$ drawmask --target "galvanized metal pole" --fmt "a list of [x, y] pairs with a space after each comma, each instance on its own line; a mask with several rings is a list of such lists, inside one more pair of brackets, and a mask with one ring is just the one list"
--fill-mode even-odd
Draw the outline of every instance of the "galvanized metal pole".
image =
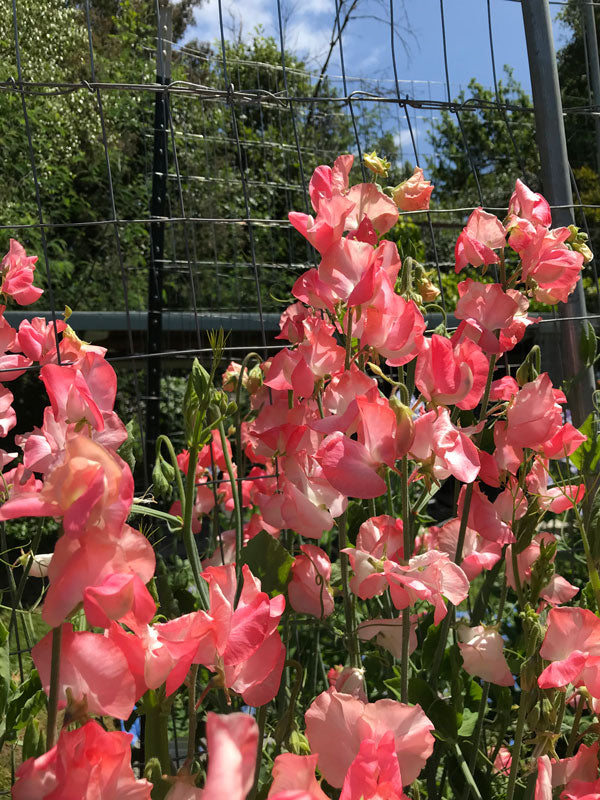
[[[148, 352], [149, 356], [147, 370], [146, 453], [148, 473], [150, 474], [154, 460], [156, 440], [160, 432], [161, 361], [159, 355], [162, 349], [163, 283], [163, 269], [165, 226], [163, 219], [166, 215], [167, 207], [168, 148], [168, 130], [169, 100], [167, 92], [157, 92], [155, 101], [153, 166], [152, 173], [151, 218], [159, 220], [151, 222], [150, 229], [151, 243], [148, 288]], [[172, 12], [169, 0], [160, 0], [157, 42], [157, 68], [156, 83], [167, 86], [170, 82], [171, 68]]]
[[[581, 0], [581, 18], [585, 38], [587, 62], [587, 74], [592, 102], [595, 106], [600, 107], [600, 65], [594, 7], [589, 0]], [[600, 111], [594, 115], [596, 146], [597, 169], [600, 173]]]
[[[543, 193], [553, 207], [552, 216], [554, 226], [567, 226], [574, 223], [573, 202], [556, 58], [548, 0], [522, 0], [522, 7], [532, 87], [536, 129], [536, 137], [540, 158]], [[562, 352], [565, 378], [575, 378], [568, 399], [574, 425], [580, 425], [592, 410], [592, 395], [595, 385], [593, 369], [584, 369], [579, 352], [582, 323], [576, 319], [587, 315], [583, 286], [580, 280], [568, 303], [558, 303], [561, 337], [560, 345]]]

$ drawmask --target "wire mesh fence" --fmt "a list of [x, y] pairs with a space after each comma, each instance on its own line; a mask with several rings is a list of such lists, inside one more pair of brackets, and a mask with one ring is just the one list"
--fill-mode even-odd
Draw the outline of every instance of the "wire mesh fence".
[[[526, 93], [496, 69], [494, 21], [504, 4], [487, 0], [488, 42], [494, 83], [490, 88], [452, 83], [448, 59], [447, 18], [457, 10], [445, 2], [431, 3], [432, 19], [442, 43], [445, 83], [399, 78], [399, 2], [379, 5], [387, 26], [387, 69], [379, 77], [355, 76], [343, 48], [357, 0], [331, 0], [332, 36], [322, 64], [312, 70], [286, 45], [282, 3], [273, 0], [274, 37], [258, 34], [250, 41], [228, 37], [224, 9], [219, 2], [220, 42], [208, 44], [183, 40], [176, 8], [162, 3], [72, 4], [51, 0], [11, 0], [0, 20], [0, 122], [5, 152], [0, 209], [0, 236], [17, 238], [39, 256], [45, 293], [42, 311], [7, 313], [8, 321], [44, 314], [59, 320], [66, 305], [74, 311], [71, 322], [81, 335], [109, 345], [121, 389], [121, 417], [134, 417], [143, 443], [139, 484], [147, 484], [156, 433], [167, 424], [172, 435], [183, 375], [192, 357], [211, 358], [207, 331], [221, 327], [231, 332], [225, 355], [230, 358], [254, 348], [267, 355], [277, 348], [278, 319], [298, 275], [317, 260], [315, 252], [291, 227], [286, 216], [290, 210], [309, 211], [308, 182], [314, 168], [345, 152], [355, 153], [354, 179], [368, 180], [361, 156], [375, 148], [392, 159], [391, 183], [396, 183], [416, 164], [429, 168], [440, 191], [430, 211], [402, 214], [393, 235], [403, 256], [414, 256], [431, 269], [441, 291], [440, 304], [451, 312], [456, 294], [453, 245], [469, 213], [478, 205], [501, 216], [516, 177], [542, 191], [533, 106]], [[590, 234], [592, 250], [600, 248], [600, 196], [591, 189], [594, 173], [586, 172], [581, 147], [595, 148], [594, 76], [598, 69], [586, 47], [579, 68], [586, 73], [586, 96], [569, 87], [563, 108], [571, 149], [575, 220]], [[600, 319], [598, 276], [594, 259], [585, 274], [589, 313], [570, 315], [575, 321]], [[548, 310], [533, 336], [558, 342], [565, 319]], [[19, 415], [37, 424], [40, 413], [27, 390], [17, 399]], [[16, 655], [30, 648], [29, 633], [16, 624]], [[554, 371], [561, 358], [560, 348], [549, 347], [547, 365]]]

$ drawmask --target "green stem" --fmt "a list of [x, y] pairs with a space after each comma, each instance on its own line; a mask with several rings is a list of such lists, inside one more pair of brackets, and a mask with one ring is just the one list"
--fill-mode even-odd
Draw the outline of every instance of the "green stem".
[[[403, 555], [405, 562], [410, 559], [412, 552], [412, 546], [410, 507], [410, 501], [408, 487], [408, 459], [406, 455], [402, 459], [401, 490], [401, 495], [403, 530]], [[403, 703], [408, 703], [409, 663], [410, 619], [410, 610], [408, 606], [402, 612], [402, 644], [401, 655], [402, 661], [401, 684], [401, 699]], [[388, 490], [391, 504], [391, 492], [388, 470], [387, 474]]]
[[56, 734], [58, 710], [58, 698], [61, 648], [62, 634], [62, 625], [53, 629], [52, 636], [51, 666], [46, 735], [46, 749], [49, 750], [53, 747], [56, 741]]
[[346, 371], [350, 369], [351, 355], [352, 337], [352, 333], [353, 309], [349, 308], [347, 314], [347, 320], [346, 343], [345, 366]]
[[185, 502], [183, 512], [183, 541], [194, 579], [200, 598], [202, 608], [208, 609], [209, 604], [208, 586], [201, 576], [203, 570], [192, 528], [192, 518], [196, 488], [196, 471], [199, 448], [199, 440], [202, 421], [201, 415], [199, 412], [194, 428], [192, 443], [189, 449], [189, 460], [185, 486]]
[[236, 538], [236, 572], [238, 584], [240, 584], [242, 571], [241, 558], [241, 553], [243, 542], [243, 528], [242, 511], [236, 478], [227, 446], [228, 443], [224, 428], [223, 422], [221, 421], [218, 428], [220, 436], [226, 467], [231, 484], [234, 507]]
[[516, 551], [516, 544], [511, 545], [511, 559], [513, 571], [515, 586], [518, 599], [519, 608], [523, 610], [525, 606], [525, 599], [519, 573], [518, 560], [518, 555]]
[[186, 498], [180, 468], [177, 461], [177, 457], [171, 441], [165, 434], [160, 434], [156, 442], [157, 453], [160, 453], [160, 449], [163, 443], [165, 444], [174, 470], [178, 493], [181, 504], [183, 514], [184, 505]]
[[580, 722], [585, 705], [585, 698], [583, 694], [580, 694], [573, 721], [571, 732], [569, 736], [565, 757], [569, 757], [573, 755], [574, 750], [577, 739], [578, 731]]
[[527, 714], [529, 710], [529, 693], [522, 690], [520, 701], [518, 717], [513, 748], [511, 753], [512, 759], [508, 783], [506, 796], [505, 800], [513, 800], [519, 766], [520, 756]]
[[267, 712], [267, 706], [266, 704], [259, 707], [257, 715], [257, 722], [259, 731], [255, 770], [253, 785], [248, 796], [248, 800], [254, 800], [258, 792], [258, 787], [260, 776], [260, 771], [263, 753], [263, 743]]
[[[145, 714], [144, 745], [146, 765], [152, 759], [158, 759], [162, 775], [173, 775], [173, 770], [169, 750], [169, 740], [168, 731], [169, 715], [163, 706], [155, 691], [149, 690], [145, 706]], [[161, 779], [155, 780], [151, 795], [153, 800], [164, 800], [170, 788], [170, 783]]]
[[350, 666], [355, 667], [360, 667], [360, 656], [356, 629], [349, 585], [349, 563], [348, 554], [341, 552], [347, 545], [347, 509], [337, 520], [342, 586], [343, 599], [348, 647], [350, 659]]
[[188, 711], [189, 721], [188, 733], [187, 754], [187, 760], [191, 763], [195, 756], [196, 750], [197, 711], [196, 710], [196, 685], [198, 669], [198, 664], [193, 664], [190, 670], [189, 677], [189, 685], [188, 689], [189, 705]]

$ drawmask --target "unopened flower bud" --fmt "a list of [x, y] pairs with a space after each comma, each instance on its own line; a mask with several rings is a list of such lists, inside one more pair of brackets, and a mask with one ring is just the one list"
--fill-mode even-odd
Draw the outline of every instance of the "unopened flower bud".
[[572, 248], [574, 250], [582, 254], [584, 259], [584, 263], [589, 263], [593, 258], [593, 254], [587, 243], [588, 235], [584, 232], [574, 225], [569, 225], [569, 229], [572, 233], [566, 241]]
[[424, 303], [433, 303], [441, 293], [439, 288], [438, 288], [433, 284], [423, 266], [419, 264], [415, 269], [414, 274], [414, 282], [416, 290], [420, 295]]
[[338, 675], [334, 688], [338, 692], [349, 694], [365, 702], [367, 701], [364, 682], [364, 668], [345, 667]]
[[262, 385], [263, 381], [263, 372], [260, 365], [256, 364], [246, 374], [243, 380], [243, 384], [249, 395], [255, 394]]
[[402, 403], [396, 395], [392, 395], [389, 400], [390, 407], [394, 410], [397, 420], [397, 448], [398, 456], [400, 457], [406, 454], [412, 445], [415, 433], [415, 428], [412, 411], [409, 407]]
[[231, 361], [222, 376], [222, 381], [223, 389], [228, 392], [232, 392], [236, 390], [241, 370], [241, 364]]
[[365, 154], [363, 157], [363, 161], [366, 167], [376, 174], [381, 176], [386, 177], [391, 166], [390, 162], [378, 156], [375, 150], [371, 153]]

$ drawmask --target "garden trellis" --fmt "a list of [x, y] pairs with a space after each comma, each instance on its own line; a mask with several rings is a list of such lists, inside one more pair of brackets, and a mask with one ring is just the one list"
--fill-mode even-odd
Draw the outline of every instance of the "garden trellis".
[[[389, 73], [380, 81], [352, 75], [344, 59], [345, 20], [353, 4], [334, 0], [332, 38], [341, 70], [340, 76], [298, 68], [285, 46], [281, 5], [277, 4], [279, 64], [236, 58], [226, 42], [223, 13], [220, 7], [221, 48], [203, 50], [173, 41], [169, 7], [157, 2], [155, 42], [134, 42], [133, 47], [142, 49], [144, 70], [137, 81], [112, 79], [111, 73], [100, 75], [95, 60], [93, 14], [88, 0], [81, 9], [89, 49], [84, 79], [79, 74], [59, 80], [38, 80], [24, 72], [19, 0], [12, 0], [15, 73], [0, 84], [0, 91], [21, 104], [21, 137], [30, 165], [26, 177], [35, 202], [36, 218], [3, 220], [1, 230], [24, 241], [31, 234], [39, 243], [52, 319], [58, 321], [66, 304], [73, 306], [72, 324], [92, 331], [122, 329], [119, 353], [108, 359], [131, 380], [132, 404], [145, 446], [143, 461], [146, 480], [151, 470], [161, 410], [165, 403], [165, 378], [184, 369], [196, 355], [209, 364], [212, 349], [207, 332], [220, 327], [234, 332], [223, 353], [227, 358], [256, 348], [265, 358], [280, 347], [273, 337], [284, 299], [297, 275], [315, 260], [315, 252], [292, 231], [286, 216], [291, 209], [308, 210], [308, 180], [318, 163], [331, 163], [338, 151], [337, 136], [356, 156], [358, 174], [375, 130], [380, 137], [403, 129], [411, 145], [399, 158], [417, 164], [423, 160], [422, 125], [448, 112], [459, 129], [478, 204], [502, 215], [496, 198], [488, 199], [480, 177], [491, 166], [478, 164], [469, 140], [466, 119], [482, 110], [495, 114], [513, 148], [513, 163], [501, 166], [515, 178], [535, 179], [516, 142], [514, 115], [529, 116], [534, 131], [534, 109], [502, 100], [494, 59], [493, 13], [501, 13], [502, 4], [488, 2], [489, 42], [494, 78], [494, 99], [488, 102], [471, 96], [457, 101], [448, 66], [445, 20], [451, 9], [439, 0], [439, 33], [444, 53], [446, 84], [420, 83], [399, 79], [394, 1], [387, 6], [389, 30]], [[106, 197], [92, 200], [89, 218], [48, 220], [45, 199], [46, 176], [40, 179], [40, 141], [36, 137], [36, 126], [45, 104], [64, 97], [67, 102], [80, 98], [95, 115], [92, 132], [104, 156]], [[85, 308], [85, 296], [95, 282], [92, 269], [74, 297], [57, 294], [55, 241], [74, 229], [98, 231], [105, 257], [101, 281], [111, 281], [111, 308]], [[440, 234], [450, 229], [456, 235], [474, 206], [457, 205], [406, 214], [419, 231], [425, 250], [424, 264], [435, 272], [445, 307], [443, 272], [453, 270]], [[118, 109], [137, 106], [132, 127], [143, 132], [143, 177], [128, 194], [116, 162], [115, 139], [124, 132], [111, 130]], [[581, 303], [559, 318], [546, 318], [542, 324], [561, 336], [562, 327], [600, 318], [595, 307], [589, 314]], [[552, 205], [555, 211], [572, 209], [585, 229], [587, 212], [600, 206], [582, 201], [572, 175], [576, 203], [562, 200]], [[564, 108], [566, 114], [593, 120], [600, 111], [596, 103]], [[564, 364], [578, 368], [578, 339], [575, 335], [561, 353]], [[599, 298], [596, 266], [591, 261], [591, 283]], [[598, 65], [590, 63], [587, 70], [592, 90]], [[544, 3], [523, 2], [532, 13]], [[588, 397], [590, 386], [582, 385], [581, 395]], [[93, 320], [95, 310], [106, 315]]]

